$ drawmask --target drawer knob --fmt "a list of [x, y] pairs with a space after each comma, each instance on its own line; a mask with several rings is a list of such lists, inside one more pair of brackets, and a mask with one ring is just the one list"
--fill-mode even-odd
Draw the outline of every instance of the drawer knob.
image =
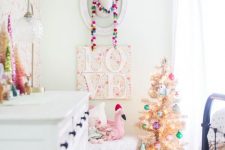
[[60, 147], [65, 147], [63, 148], [67, 149], [69, 145], [68, 144], [66, 141], [65, 143], [61, 144]]
[[82, 119], [80, 120], [84, 120], [85, 122], [86, 118], [85, 116], [80, 118]]
[[80, 129], [82, 127], [82, 123], [78, 123], [77, 126], [80, 126]]
[[89, 111], [86, 111], [85, 114], [88, 115], [89, 115]]
[[72, 131], [68, 133], [70, 134], [68, 135], [71, 135], [75, 137], [76, 135], [76, 131]]

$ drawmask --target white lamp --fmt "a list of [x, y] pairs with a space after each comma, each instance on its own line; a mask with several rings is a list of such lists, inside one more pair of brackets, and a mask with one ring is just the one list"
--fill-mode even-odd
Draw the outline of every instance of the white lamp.
[[31, 73], [32, 77], [31, 81], [32, 81], [31, 85], [33, 88], [34, 70], [34, 41], [37, 41], [41, 39], [43, 32], [43, 28], [40, 20], [35, 18], [33, 15], [33, 6], [34, 5], [30, 4], [30, 0], [27, 0], [27, 11], [24, 16], [20, 19], [18, 21], [16, 25], [15, 36], [16, 36], [16, 40], [22, 42], [27, 42], [32, 43], [32, 56]]
[[19, 20], [16, 25], [16, 36], [17, 40], [29, 42], [34, 42], [35, 40], [39, 40], [42, 36], [43, 32], [43, 28], [40, 20], [35, 18], [33, 15], [33, 6], [34, 5], [30, 4], [30, 0], [28, 0], [27, 3], [27, 11], [24, 16], [20, 19]]

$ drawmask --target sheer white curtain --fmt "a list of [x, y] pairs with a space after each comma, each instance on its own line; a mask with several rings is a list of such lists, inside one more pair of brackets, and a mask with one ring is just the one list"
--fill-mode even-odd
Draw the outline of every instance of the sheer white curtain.
[[184, 133], [184, 141], [189, 143], [186, 147], [187, 150], [195, 150], [200, 149], [201, 137], [201, 124], [203, 111], [205, 100], [205, 72], [204, 50], [203, 39], [201, 4], [201, 0], [174, 0], [174, 61], [175, 59], [174, 66], [175, 73], [179, 81], [178, 86], [180, 93], [182, 101], [181, 105], [182, 112], [188, 116], [186, 123], [186, 130]]
[[[188, 115], [184, 140], [189, 143], [186, 148], [188, 150], [196, 150], [201, 148], [201, 125], [204, 106], [208, 95], [214, 92], [225, 94], [225, 22], [225, 0], [174, 0], [174, 39], [173, 56], [175, 73], [179, 80], [179, 88], [182, 98], [182, 108], [184, 113]], [[222, 106], [225, 102], [215, 105], [217, 108]]]
[[[204, 27], [203, 25], [204, 33], [205, 57], [206, 66], [207, 88], [207, 93], [218, 92], [216, 93], [221, 93], [225, 94], [225, 40], [225, 1], [223, 0], [205, 0], [203, 12], [203, 21]], [[224, 109], [225, 102], [220, 102], [213, 105], [213, 111], [215, 111], [221, 108], [222, 106]]]

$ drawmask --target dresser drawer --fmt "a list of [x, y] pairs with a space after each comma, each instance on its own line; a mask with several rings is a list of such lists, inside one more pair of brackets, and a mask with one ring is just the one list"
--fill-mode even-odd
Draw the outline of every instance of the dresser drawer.
[[84, 149], [79, 149], [79, 146], [84, 144], [86, 145], [87, 143], [87, 139], [88, 133], [87, 134], [88, 128], [88, 118], [89, 114], [88, 109], [88, 105], [83, 105], [80, 109], [75, 111], [71, 114], [74, 114], [67, 119], [62, 122], [59, 127], [58, 149], [61, 150], [68, 150], [72, 149], [81, 150], [86, 150]]
[[[9, 107], [8, 106], [0, 105], [0, 150], [68, 150], [87, 150], [84, 145], [87, 145], [88, 139], [88, 133], [87, 135], [88, 127], [88, 115], [84, 113], [88, 110], [88, 102], [89, 94], [85, 92], [67, 91], [49, 91], [49, 92], [33, 94], [29, 96], [18, 97], [18, 99], [14, 101], [13, 105]], [[34, 102], [34, 104], [30, 105], [30, 102]], [[82, 127], [78, 125], [81, 123]], [[20, 105], [22, 101], [23, 105]]]

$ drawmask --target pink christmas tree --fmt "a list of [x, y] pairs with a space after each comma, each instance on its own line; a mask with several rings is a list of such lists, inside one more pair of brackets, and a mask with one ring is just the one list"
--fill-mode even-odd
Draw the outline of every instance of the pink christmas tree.
[[15, 82], [17, 89], [21, 90], [20, 91], [20, 94], [24, 94], [25, 92], [24, 83], [24, 79], [25, 73], [24, 68], [21, 62], [19, 55], [18, 49], [16, 47], [15, 50], [15, 62], [16, 68], [15, 72], [16, 70], [16, 75]]

